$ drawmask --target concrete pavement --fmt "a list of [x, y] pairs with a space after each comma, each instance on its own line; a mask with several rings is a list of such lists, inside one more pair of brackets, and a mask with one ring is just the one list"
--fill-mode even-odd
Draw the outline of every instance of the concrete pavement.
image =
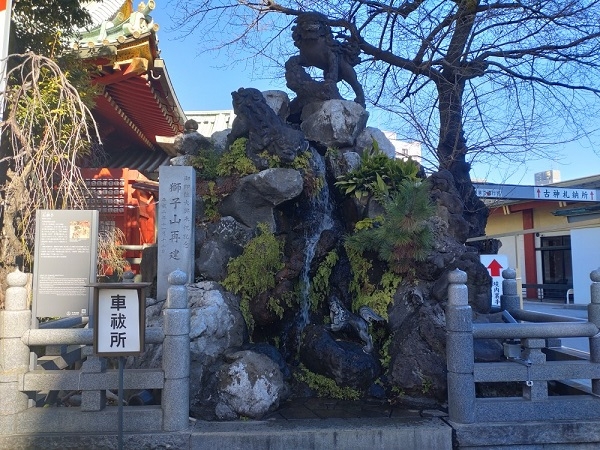
[[[542, 302], [534, 300], [524, 300], [523, 305], [523, 309], [533, 311], [562, 316], [563, 316], [588, 320], [587, 305], [581, 304], [566, 304], [563, 302]], [[589, 339], [584, 337], [579, 338], [568, 338], [562, 339], [562, 346], [571, 348], [589, 353]]]

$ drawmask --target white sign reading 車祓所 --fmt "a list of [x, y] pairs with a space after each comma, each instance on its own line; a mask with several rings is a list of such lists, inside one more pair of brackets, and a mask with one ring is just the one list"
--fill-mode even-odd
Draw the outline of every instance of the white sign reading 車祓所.
[[144, 343], [144, 309], [141, 304], [146, 302], [138, 285], [130, 285], [126, 287], [120, 287], [115, 283], [110, 283], [104, 287], [100, 284], [95, 284], [94, 319], [94, 353], [101, 356], [124, 356], [137, 355], [142, 352]]

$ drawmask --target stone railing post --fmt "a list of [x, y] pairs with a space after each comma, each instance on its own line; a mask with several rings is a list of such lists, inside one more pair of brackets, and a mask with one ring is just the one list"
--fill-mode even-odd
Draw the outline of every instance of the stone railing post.
[[[546, 339], [537, 339], [530, 338], [526, 339], [522, 339], [521, 343], [524, 349], [521, 358], [529, 362], [534, 366], [540, 366], [546, 363], [546, 356], [542, 351], [546, 346]], [[534, 382], [529, 387], [526, 383], [523, 387], [522, 391], [524, 399], [535, 401], [547, 400], [548, 396], [548, 383], [544, 380], [539, 381], [528, 380]]]
[[[590, 289], [590, 303], [588, 306], [588, 320], [600, 328], [600, 268], [599, 268], [591, 272], [590, 277], [591, 281], [592, 281]], [[589, 338], [590, 346], [590, 360], [592, 363], [596, 363], [600, 362], [600, 337], [598, 335]], [[591, 379], [592, 391], [595, 394], [600, 395], [600, 379]]]
[[161, 401], [163, 412], [163, 431], [181, 431], [188, 428], [189, 420], [189, 384], [190, 362], [190, 312], [188, 305], [187, 290], [185, 286], [187, 279], [187, 274], [179, 269], [170, 273], [168, 277], [169, 286], [167, 292], [167, 299], [163, 312], [164, 318], [163, 327], [164, 335], [162, 363], [164, 372], [165, 380]]
[[[107, 403], [106, 390], [82, 390], [81, 395], [81, 411], [100, 411], [104, 409]], [[82, 349], [82, 357], [86, 355], [86, 359], [82, 364], [81, 369], [81, 373], [98, 374], [106, 372], [107, 366], [106, 358], [97, 356], [93, 354], [93, 349], [91, 346], [87, 346]]]
[[0, 312], [0, 416], [14, 415], [28, 409], [28, 395], [18, 390], [19, 378], [29, 370], [30, 358], [30, 348], [22, 342], [21, 338], [30, 327], [31, 323], [31, 311], [27, 306], [28, 294], [26, 287], [28, 280], [28, 275], [17, 269], [6, 277], [7, 287], [5, 298], [5, 309]]
[[511, 311], [516, 310], [521, 308], [520, 298], [518, 294], [518, 287], [516, 277], [516, 269], [508, 268], [502, 272], [503, 279], [502, 284], [503, 293], [500, 298], [501, 306], [501, 310]]
[[468, 303], [467, 274], [457, 269], [449, 274], [448, 302], [446, 310], [446, 322], [447, 340], [446, 344], [449, 420], [459, 423], [475, 423], [475, 395], [474, 372], [474, 354], [472, 312]]

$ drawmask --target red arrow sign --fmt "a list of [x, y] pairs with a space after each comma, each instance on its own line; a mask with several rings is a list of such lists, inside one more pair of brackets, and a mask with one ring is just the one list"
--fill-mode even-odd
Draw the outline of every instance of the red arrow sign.
[[493, 277], [501, 276], [501, 269], [504, 267], [495, 259], [486, 267], [490, 271], [490, 275]]

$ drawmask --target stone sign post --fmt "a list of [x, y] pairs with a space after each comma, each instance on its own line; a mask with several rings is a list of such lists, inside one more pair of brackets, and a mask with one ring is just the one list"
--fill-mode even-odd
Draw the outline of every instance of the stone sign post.
[[193, 280], [194, 266], [195, 194], [196, 181], [194, 168], [190, 166], [160, 166], [159, 171], [159, 199], [158, 242], [157, 299], [162, 300], [166, 299], [168, 286], [167, 278], [172, 271], [180, 270], [186, 273], [188, 283]]

